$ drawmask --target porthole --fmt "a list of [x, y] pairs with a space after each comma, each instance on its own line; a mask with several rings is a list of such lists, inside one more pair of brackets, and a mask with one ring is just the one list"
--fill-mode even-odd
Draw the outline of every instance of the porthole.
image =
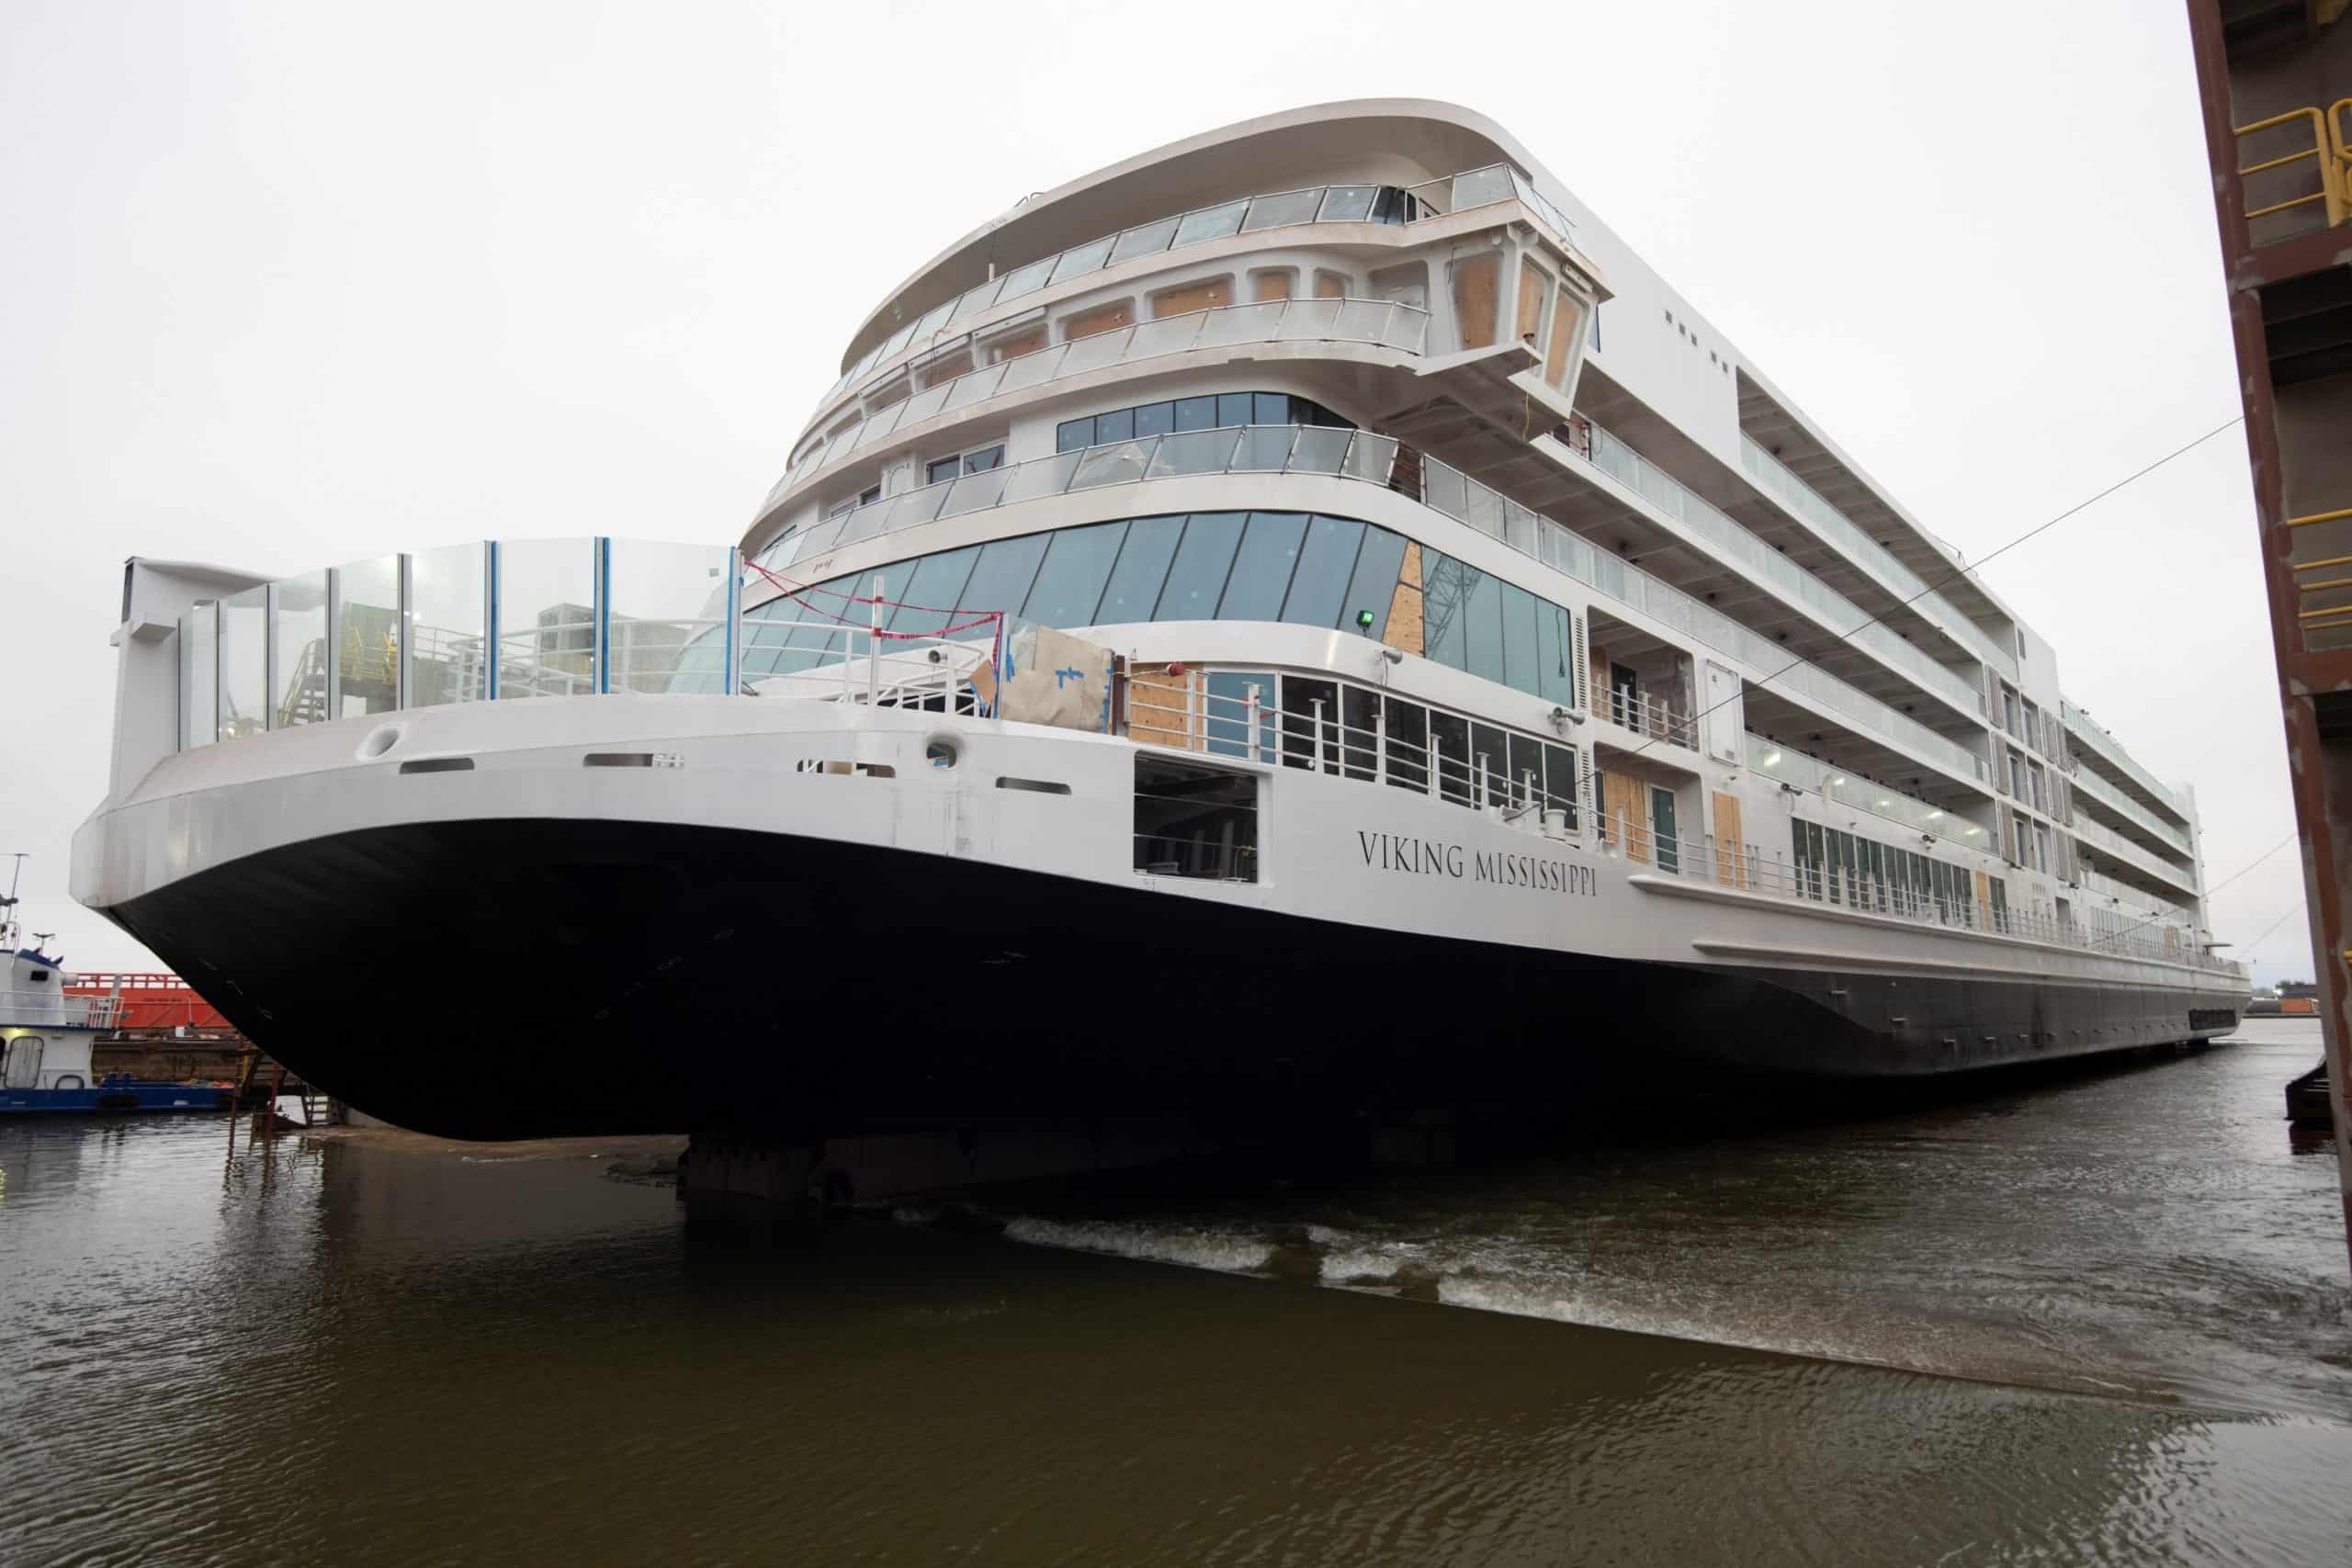
[[933, 739], [927, 744], [925, 753], [926, 761], [934, 769], [948, 770], [956, 767], [959, 760], [959, 750], [952, 741], [944, 739]]
[[379, 759], [397, 746], [405, 738], [406, 725], [401, 722], [391, 722], [378, 726], [364, 738], [356, 752], [356, 759], [363, 761]]

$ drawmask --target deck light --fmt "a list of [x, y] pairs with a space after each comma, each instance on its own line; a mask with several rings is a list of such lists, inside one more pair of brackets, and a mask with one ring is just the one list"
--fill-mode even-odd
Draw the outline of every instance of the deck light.
[[1357, 613], [1356, 623], [1359, 630], [1369, 633], [1374, 624], [1374, 613], [1369, 609], [1362, 609]]

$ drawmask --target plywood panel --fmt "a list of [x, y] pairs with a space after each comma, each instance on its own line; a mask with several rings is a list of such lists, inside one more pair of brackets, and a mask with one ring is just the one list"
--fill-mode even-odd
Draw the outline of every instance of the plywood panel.
[[1611, 688], [1609, 677], [1609, 662], [1603, 646], [1595, 641], [1589, 648], [1589, 702], [1593, 710], [1600, 711], [1606, 707]]
[[1072, 341], [1130, 325], [1133, 321], [1132, 300], [1121, 300], [1087, 310], [1066, 319], [1063, 329], [1066, 341]]
[[1227, 306], [1232, 302], [1231, 279], [1219, 277], [1164, 291], [1151, 297], [1152, 312], [1155, 319], [1188, 314], [1199, 310]]
[[1346, 297], [1349, 290], [1349, 279], [1345, 275], [1319, 269], [1315, 273], [1314, 285], [1315, 297], [1321, 299], [1338, 299]]
[[1130, 671], [1127, 698], [1130, 739], [1141, 742], [1192, 750], [1188, 704], [1193, 685], [1203, 678], [1196, 673], [1170, 677], [1163, 665], [1137, 665]]
[[1256, 302], [1269, 302], [1285, 300], [1292, 297], [1295, 274], [1291, 269], [1268, 269], [1253, 274], [1253, 298]]
[[1450, 267], [1452, 298], [1458, 334], [1458, 347], [1468, 350], [1494, 344], [1498, 333], [1501, 262], [1500, 254], [1491, 252], [1457, 260]]
[[1608, 831], [1616, 838], [1628, 860], [1647, 863], [1651, 859], [1647, 813], [1647, 785], [1643, 779], [1621, 773], [1602, 773], [1602, 808], [1609, 824]]
[[1394, 592], [1383, 639], [1386, 645], [1417, 656], [1425, 654], [1424, 598], [1421, 589], [1401, 581]]
[[1552, 287], [1550, 280], [1539, 270], [1522, 259], [1520, 269], [1516, 337], [1534, 347], [1543, 324], [1544, 305]]
[[1718, 881], [1725, 886], [1747, 886], [1741, 801], [1736, 795], [1716, 791], [1713, 795]]
[[1990, 931], [1993, 927], [1992, 906], [1987, 874], [1980, 869], [1974, 872], [1974, 881], [1975, 892], [1980, 916], [1979, 929]]

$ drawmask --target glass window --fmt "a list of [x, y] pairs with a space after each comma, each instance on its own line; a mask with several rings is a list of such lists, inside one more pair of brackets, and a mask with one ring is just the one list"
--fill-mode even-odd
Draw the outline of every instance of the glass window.
[[1537, 601], [1532, 594], [1510, 583], [1502, 584], [1502, 620], [1505, 679], [1510, 686], [1532, 694], [1541, 691], [1537, 632]]
[[332, 716], [337, 718], [393, 711], [398, 705], [400, 561], [396, 555], [347, 563], [335, 573], [336, 674]]
[[1171, 244], [1171, 248], [1230, 235], [1238, 231], [1244, 215], [1251, 204], [1245, 200], [1185, 214], [1179, 222]]
[[1317, 515], [1310, 523], [1281, 616], [1283, 621], [1328, 628], [1336, 626], [1365, 528], [1362, 523]]
[[[1338, 622], [1343, 628], [1359, 631], [1377, 640], [1385, 637], [1385, 625], [1400, 574], [1407, 541], [1401, 536], [1380, 527], [1366, 525]], [[1372, 618], [1368, 626], [1363, 624], [1361, 617], [1368, 613]]]
[[1279, 713], [1276, 702], [1275, 678], [1272, 672], [1241, 671], [1211, 671], [1207, 676], [1204, 731], [1206, 750], [1229, 756], [1251, 756], [1250, 706], [1253, 693], [1258, 713], [1254, 755], [1257, 760], [1272, 761], [1277, 754]]
[[219, 617], [220, 672], [220, 736], [224, 741], [264, 733], [269, 697], [266, 660], [266, 587], [257, 586], [220, 601]]
[[1507, 784], [1509, 803], [1515, 807], [1527, 806], [1535, 800], [1543, 789], [1544, 773], [1541, 742], [1515, 732], [1508, 736], [1509, 756]]
[[1259, 512], [1252, 513], [1218, 610], [1218, 619], [1271, 621], [1277, 619], [1297, 564], [1306, 522], [1304, 513]]
[[957, 602], [958, 620], [969, 620], [977, 614], [1001, 612], [1009, 616], [1017, 613], [1027, 597], [1051, 536], [1042, 534], [993, 541], [984, 547]]
[[1546, 743], [1542, 748], [1544, 761], [1543, 785], [1545, 795], [1545, 809], [1566, 813], [1567, 829], [1574, 829], [1577, 826], [1577, 765], [1575, 749], [1569, 746]]
[[993, 470], [1002, 466], [1004, 456], [1004, 446], [1001, 443], [967, 453], [963, 461], [963, 471], [968, 475]]
[[1142, 406], [1135, 410], [1134, 435], [1138, 438], [1171, 433], [1174, 429], [1174, 405], [1172, 401]]
[[1545, 602], [1536, 604], [1538, 638], [1536, 694], [1564, 706], [1574, 706], [1573, 641], [1567, 611]]
[[1439, 790], [1443, 798], [1459, 806], [1471, 803], [1470, 728], [1466, 718], [1431, 709], [1429, 718], [1430, 744], [1439, 773]]
[[1500, 607], [1500, 581], [1468, 568], [1464, 568], [1472, 578], [1464, 607], [1467, 671], [1499, 683], [1504, 678]]
[[1479, 799], [1487, 804], [1494, 804], [1503, 799], [1509, 762], [1506, 737], [1500, 728], [1474, 723], [1471, 727], [1470, 759], [1473, 778], [1477, 784]]
[[1096, 417], [1094, 443], [1099, 445], [1132, 439], [1135, 434], [1135, 410], [1127, 409], [1101, 414]]
[[1153, 618], [1161, 621], [1214, 619], [1247, 515], [1242, 513], [1203, 513], [1191, 515]]
[[[889, 620], [888, 629], [896, 632], [934, 637], [950, 626], [960, 626], [968, 619], [954, 613], [982, 547], [974, 546], [928, 556], [912, 564], [912, 574], [899, 596], [900, 604]], [[976, 640], [993, 636], [994, 627], [984, 626], [957, 631], [956, 637]], [[901, 561], [895, 570], [904, 573], [910, 563]]]
[[1078, 449], [1093, 444], [1095, 420], [1092, 416], [1063, 422], [1057, 426], [1057, 452], [1064, 452]]
[[1314, 220], [1324, 193], [1317, 188], [1258, 197], [1250, 202], [1248, 216], [1242, 226], [1244, 231]]
[[1363, 687], [1349, 685], [1342, 687], [1342, 750], [1346, 777], [1369, 781], [1377, 776], [1381, 694]]
[[273, 598], [271, 634], [275, 691], [267, 722], [273, 729], [322, 721], [329, 717], [327, 619], [328, 579], [323, 570], [277, 582]]
[[[1262, 424], [1286, 424], [1294, 423], [1294, 400], [1283, 394], [1259, 392], [1251, 395], [1251, 423]], [[1295, 423], [1311, 423], [1303, 417], [1306, 400], [1296, 400], [1295, 403], [1303, 412]]]
[[960, 458], [955, 455], [930, 462], [926, 468], [926, 484], [934, 484], [956, 477], [958, 471]]
[[1305, 769], [1315, 768], [1317, 755], [1317, 729], [1318, 714], [1322, 731], [1320, 754], [1324, 772], [1337, 773], [1339, 766], [1339, 689], [1336, 682], [1285, 675], [1282, 680], [1283, 755], [1285, 765]]
[[1176, 400], [1174, 430], [1182, 431], [1212, 429], [1216, 426], [1216, 398], [1211, 394]]
[[178, 740], [182, 749], [214, 743], [218, 739], [217, 647], [218, 604], [208, 603], [196, 605], [179, 618], [178, 649], [181, 712]]
[[1393, 696], [1386, 698], [1386, 781], [1399, 786], [1425, 793], [1428, 787], [1427, 757], [1429, 711], [1420, 705]]
[[477, 543], [429, 550], [412, 556], [407, 649], [409, 706], [416, 707], [478, 700], [485, 695], [485, 547]]
[[1435, 551], [1424, 550], [1425, 646], [1427, 658], [1454, 669], [1466, 669], [1466, 602], [1471, 587], [1469, 570], [1453, 558]]
[[1185, 522], [1181, 514], [1134, 519], [1128, 524], [1118, 557], [1096, 615], [1096, 625], [1148, 622], [1153, 613]]
[[1122, 543], [1127, 523], [1117, 521], [1057, 532], [1022, 613], [1025, 618], [1057, 629], [1091, 626]]
[[1221, 427], [1244, 425], [1252, 423], [1255, 399], [1253, 393], [1222, 393], [1217, 400], [1217, 425]]

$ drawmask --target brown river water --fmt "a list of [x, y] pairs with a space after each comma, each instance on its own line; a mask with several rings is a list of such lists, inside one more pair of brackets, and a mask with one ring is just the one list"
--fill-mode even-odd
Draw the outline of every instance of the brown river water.
[[503, 1149], [366, 1136], [281, 1137], [271, 1160], [226, 1154], [219, 1119], [0, 1122], [0, 1562], [1631, 1563], [2352, 1562], [2352, 1294], [2331, 1153], [2290, 1145], [2279, 1089], [2318, 1055], [2313, 1023], [2263, 1020], [2213, 1053], [1823, 1123], [1632, 1140], [1473, 1166], [1027, 1196], [996, 1203], [986, 1228], [944, 1228], [916, 1207], [840, 1227], [818, 1249], [776, 1251], [690, 1237], [670, 1190], [604, 1174], [644, 1141]]

